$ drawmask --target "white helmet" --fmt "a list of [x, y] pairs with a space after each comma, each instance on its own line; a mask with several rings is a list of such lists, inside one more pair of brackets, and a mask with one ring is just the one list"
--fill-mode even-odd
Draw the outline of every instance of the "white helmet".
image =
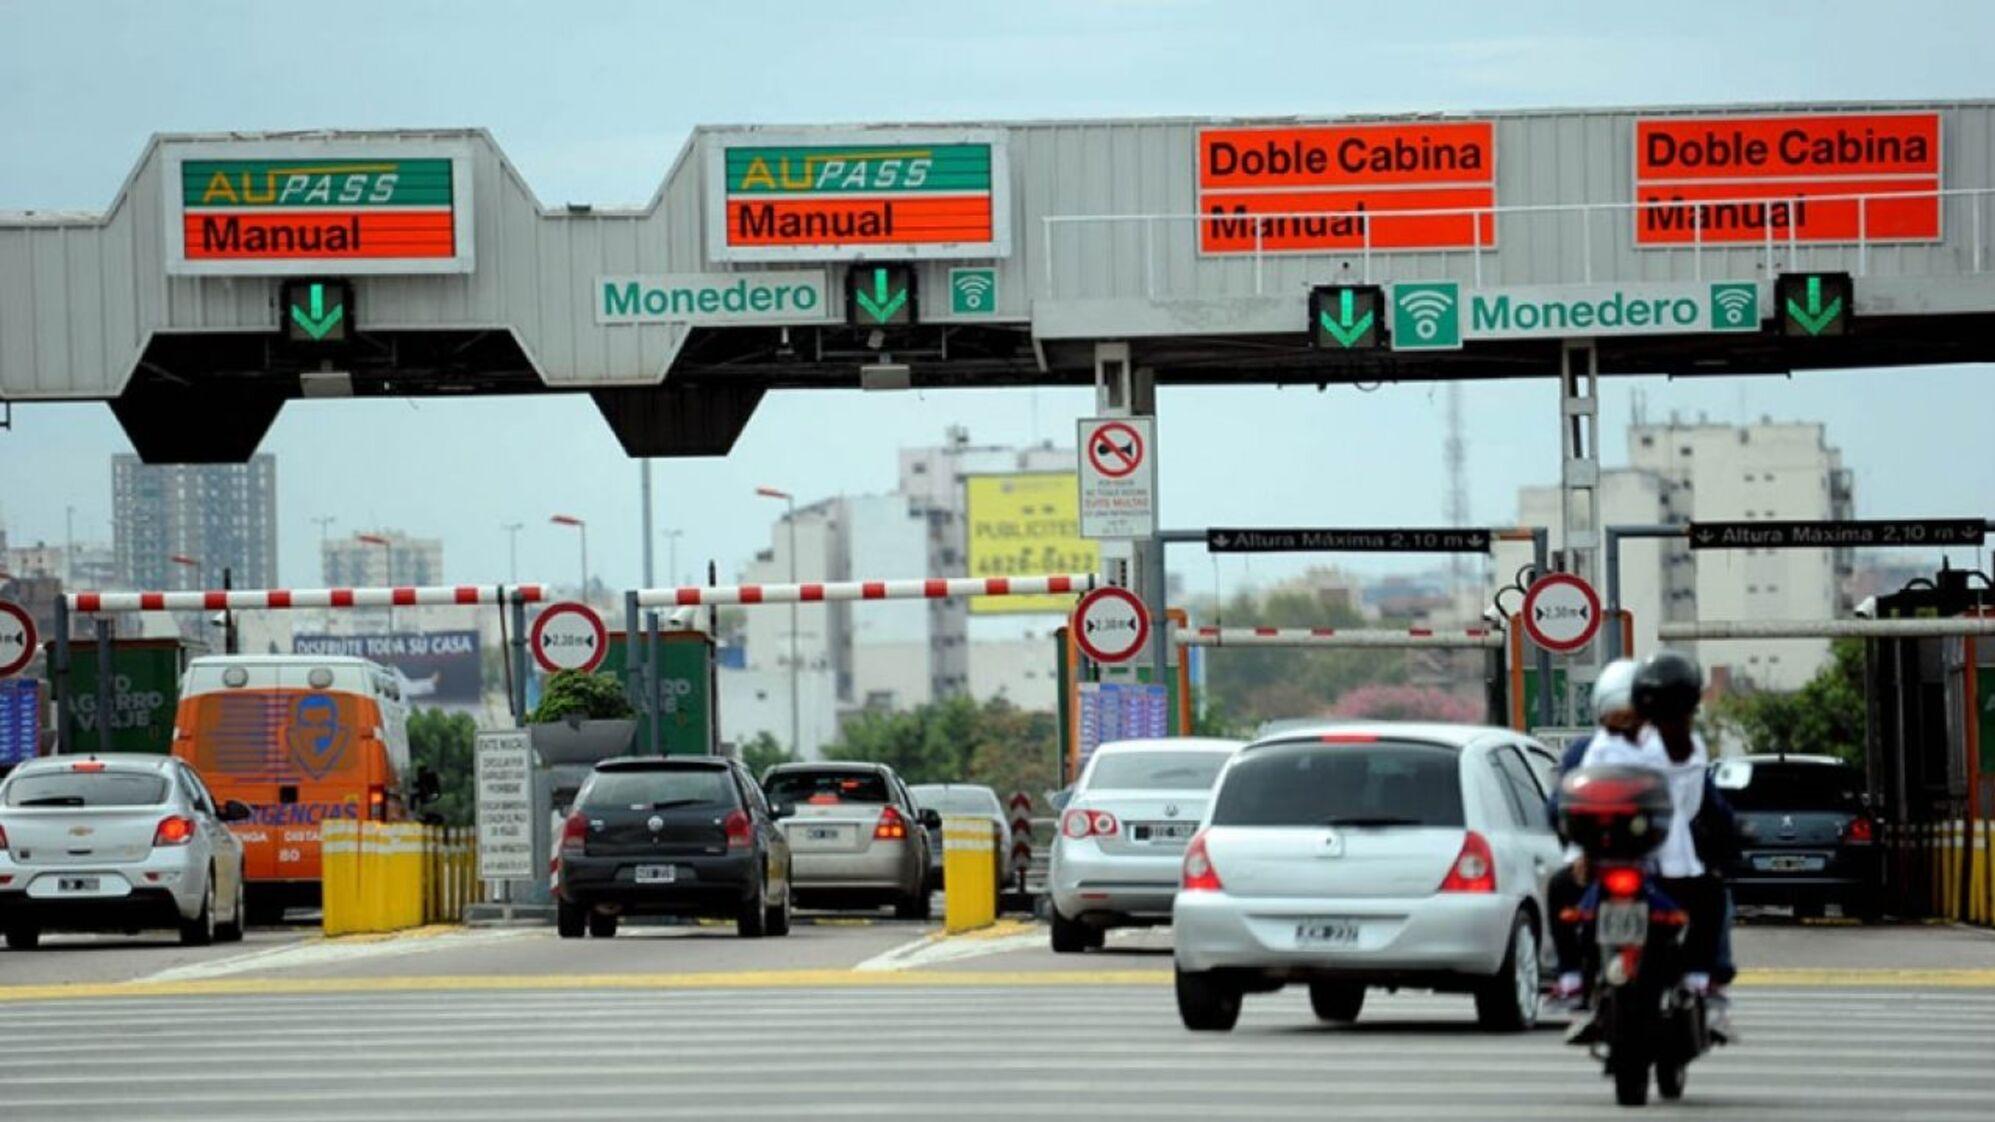
[[1592, 709], [1596, 717], [1613, 712], [1633, 709], [1633, 686], [1639, 664], [1636, 660], [1623, 658], [1611, 662], [1601, 670], [1592, 690]]

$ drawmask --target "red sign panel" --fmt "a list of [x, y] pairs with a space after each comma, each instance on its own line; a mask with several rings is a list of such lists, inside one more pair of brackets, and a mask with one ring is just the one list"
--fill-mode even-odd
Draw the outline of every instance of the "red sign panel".
[[1765, 242], [1931, 241], [1940, 238], [1940, 117], [1935, 113], [1719, 118], [1661, 118], [1635, 121], [1635, 244], [1647, 246]]
[[1494, 247], [1495, 149], [1492, 122], [1444, 122], [1208, 129], [1199, 132], [1197, 176], [1200, 250], [1207, 253], [1392, 251]]

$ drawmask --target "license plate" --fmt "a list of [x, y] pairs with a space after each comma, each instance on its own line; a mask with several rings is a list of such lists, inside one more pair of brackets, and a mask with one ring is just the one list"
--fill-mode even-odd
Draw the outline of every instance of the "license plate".
[[1159, 823], [1149, 824], [1139, 823], [1132, 826], [1132, 836], [1135, 841], [1188, 841], [1196, 832], [1196, 823]]
[[1649, 920], [1649, 909], [1645, 903], [1606, 903], [1599, 907], [1596, 914], [1597, 940], [1601, 945], [1612, 946], [1641, 945], [1646, 943]]
[[1783, 855], [1758, 858], [1755, 863], [1758, 868], [1766, 871], [1783, 872], [1818, 871], [1824, 867], [1824, 860], [1819, 857]]
[[838, 841], [842, 835], [842, 830], [837, 827], [810, 827], [805, 830], [805, 839], [811, 841]]
[[1359, 938], [1360, 925], [1357, 921], [1349, 919], [1312, 919], [1297, 922], [1295, 930], [1296, 945], [1303, 947], [1334, 947], [1355, 946]]
[[58, 879], [58, 892], [95, 892], [100, 889], [101, 879], [97, 877], [63, 877]]
[[677, 879], [675, 866], [665, 865], [663, 866], [638, 866], [635, 871], [635, 881], [640, 884], [654, 884], [673, 883]]

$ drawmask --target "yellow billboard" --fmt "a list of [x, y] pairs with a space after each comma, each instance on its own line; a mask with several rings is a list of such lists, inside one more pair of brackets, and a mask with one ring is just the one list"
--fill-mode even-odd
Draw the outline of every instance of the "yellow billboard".
[[[967, 519], [967, 574], [973, 577], [1006, 577], [1095, 572], [1101, 563], [1098, 544], [1079, 535], [1078, 480], [1074, 472], [1045, 472], [965, 476]], [[1067, 614], [1077, 598], [1071, 594], [1029, 596], [975, 597], [969, 606], [972, 614]]]

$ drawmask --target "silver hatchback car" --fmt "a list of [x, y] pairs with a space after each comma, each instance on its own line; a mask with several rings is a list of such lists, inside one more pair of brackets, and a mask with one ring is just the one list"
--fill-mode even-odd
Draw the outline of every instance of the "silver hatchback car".
[[1225, 1031], [1237, 1021], [1243, 993], [1276, 991], [1291, 982], [1306, 982], [1318, 1018], [1346, 1022], [1357, 1018], [1370, 985], [1472, 993], [1480, 1023], [1491, 1030], [1521, 1031], [1537, 1021], [1548, 931], [1543, 886], [1562, 858], [1544, 810], [1553, 758], [1541, 745], [1508, 729], [1368, 722], [1284, 733], [1242, 749], [1220, 778], [1206, 823], [1187, 849], [1174, 909], [1177, 1001], [1187, 1028]]
[[811, 906], [894, 906], [897, 918], [926, 920], [932, 914], [928, 825], [941, 823], [935, 810], [922, 810], [896, 772], [884, 763], [825, 763], [780, 764], [765, 773], [762, 782], [770, 802], [793, 804], [796, 814], [779, 822], [792, 854], [794, 888], [799, 901]]
[[250, 808], [235, 800], [218, 807], [194, 770], [175, 758], [140, 754], [41, 758], [20, 764], [0, 785], [0, 926], [10, 949], [35, 948], [43, 931], [175, 929], [186, 946], [241, 939], [244, 925], [243, 847], [225, 823], [250, 818]]
[[1209, 737], [1115, 741], [1097, 747], [1063, 808], [1050, 859], [1051, 947], [1058, 954], [1101, 948], [1108, 928], [1169, 923], [1183, 853], [1205, 812], [1215, 779], [1242, 742]]

